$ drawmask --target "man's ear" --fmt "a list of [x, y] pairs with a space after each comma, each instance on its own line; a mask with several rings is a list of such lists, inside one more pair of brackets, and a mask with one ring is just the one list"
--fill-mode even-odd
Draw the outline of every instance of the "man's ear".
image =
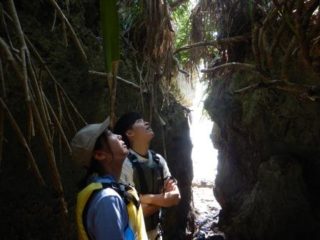
[[125, 134], [128, 138], [132, 137], [134, 134], [133, 130], [130, 129], [126, 131]]
[[105, 159], [106, 159], [107, 155], [107, 153], [103, 151], [99, 150], [95, 150], [94, 153], [94, 158], [99, 161], [101, 161]]

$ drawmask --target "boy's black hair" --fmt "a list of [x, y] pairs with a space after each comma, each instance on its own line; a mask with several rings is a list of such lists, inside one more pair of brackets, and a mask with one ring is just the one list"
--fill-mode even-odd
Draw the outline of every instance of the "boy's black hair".
[[126, 131], [132, 128], [132, 125], [137, 121], [135, 120], [141, 119], [143, 118], [141, 114], [136, 112], [129, 112], [120, 117], [116, 123], [113, 130], [114, 133], [117, 134], [121, 135], [123, 140], [129, 148], [130, 146], [131, 148], [130, 143], [125, 133], [126, 133]]

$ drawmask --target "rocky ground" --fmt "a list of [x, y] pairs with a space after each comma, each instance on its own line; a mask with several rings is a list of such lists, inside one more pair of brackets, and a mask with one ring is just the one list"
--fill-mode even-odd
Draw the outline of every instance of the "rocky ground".
[[193, 201], [195, 212], [195, 223], [196, 227], [195, 232], [193, 236], [193, 240], [214, 240], [225, 239], [224, 234], [220, 232], [217, 226], [218, 219], [218, 215], [220, 208], [219, 204], [214, 197], [213, 192], [213, 184], [206, 182], [201, 182], [197, 183], [194, 183], [192, 188], [193, 192]]

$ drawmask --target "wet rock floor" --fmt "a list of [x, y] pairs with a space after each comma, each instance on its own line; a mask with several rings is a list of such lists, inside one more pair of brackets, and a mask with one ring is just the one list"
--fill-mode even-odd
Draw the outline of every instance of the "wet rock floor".
[[219, 240], [225, 239], [223, 233], [218, 229], [217, 225], [218, 219], [218, 215], [220, 210], [220, 206], [214, 197], [213, 192], [213, 184], [208, 183], [204, 182], [194, 183], [192, 188], [193, 192], [193, 201], [195, 217], [195, 231], [193, 235], [193, 240]]

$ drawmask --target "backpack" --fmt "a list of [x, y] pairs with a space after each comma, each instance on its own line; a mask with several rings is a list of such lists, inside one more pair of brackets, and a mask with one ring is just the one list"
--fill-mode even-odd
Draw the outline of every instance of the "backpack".
[[111, 188], [119, 194], [126, 204], [129, 220], [129, 226], [133, 231], [135, 235], [135, 240], [146, 240], [148, 239], [146, 234], [144, 221], [143, 216], [142, 208], [140, 206], [139, 198], [135, 189], [129, 186], [122, 184], [113, 182], [103, 183], [97, 182], [93, 182], [87, 186], [80, 192], [79, 192], [77, 197], [76, 216], [79, 240], [89, 240], [90, 238], [87, 228], [87, 214], [90, 204], [90, 203], [96, 194], [106, 188]]

